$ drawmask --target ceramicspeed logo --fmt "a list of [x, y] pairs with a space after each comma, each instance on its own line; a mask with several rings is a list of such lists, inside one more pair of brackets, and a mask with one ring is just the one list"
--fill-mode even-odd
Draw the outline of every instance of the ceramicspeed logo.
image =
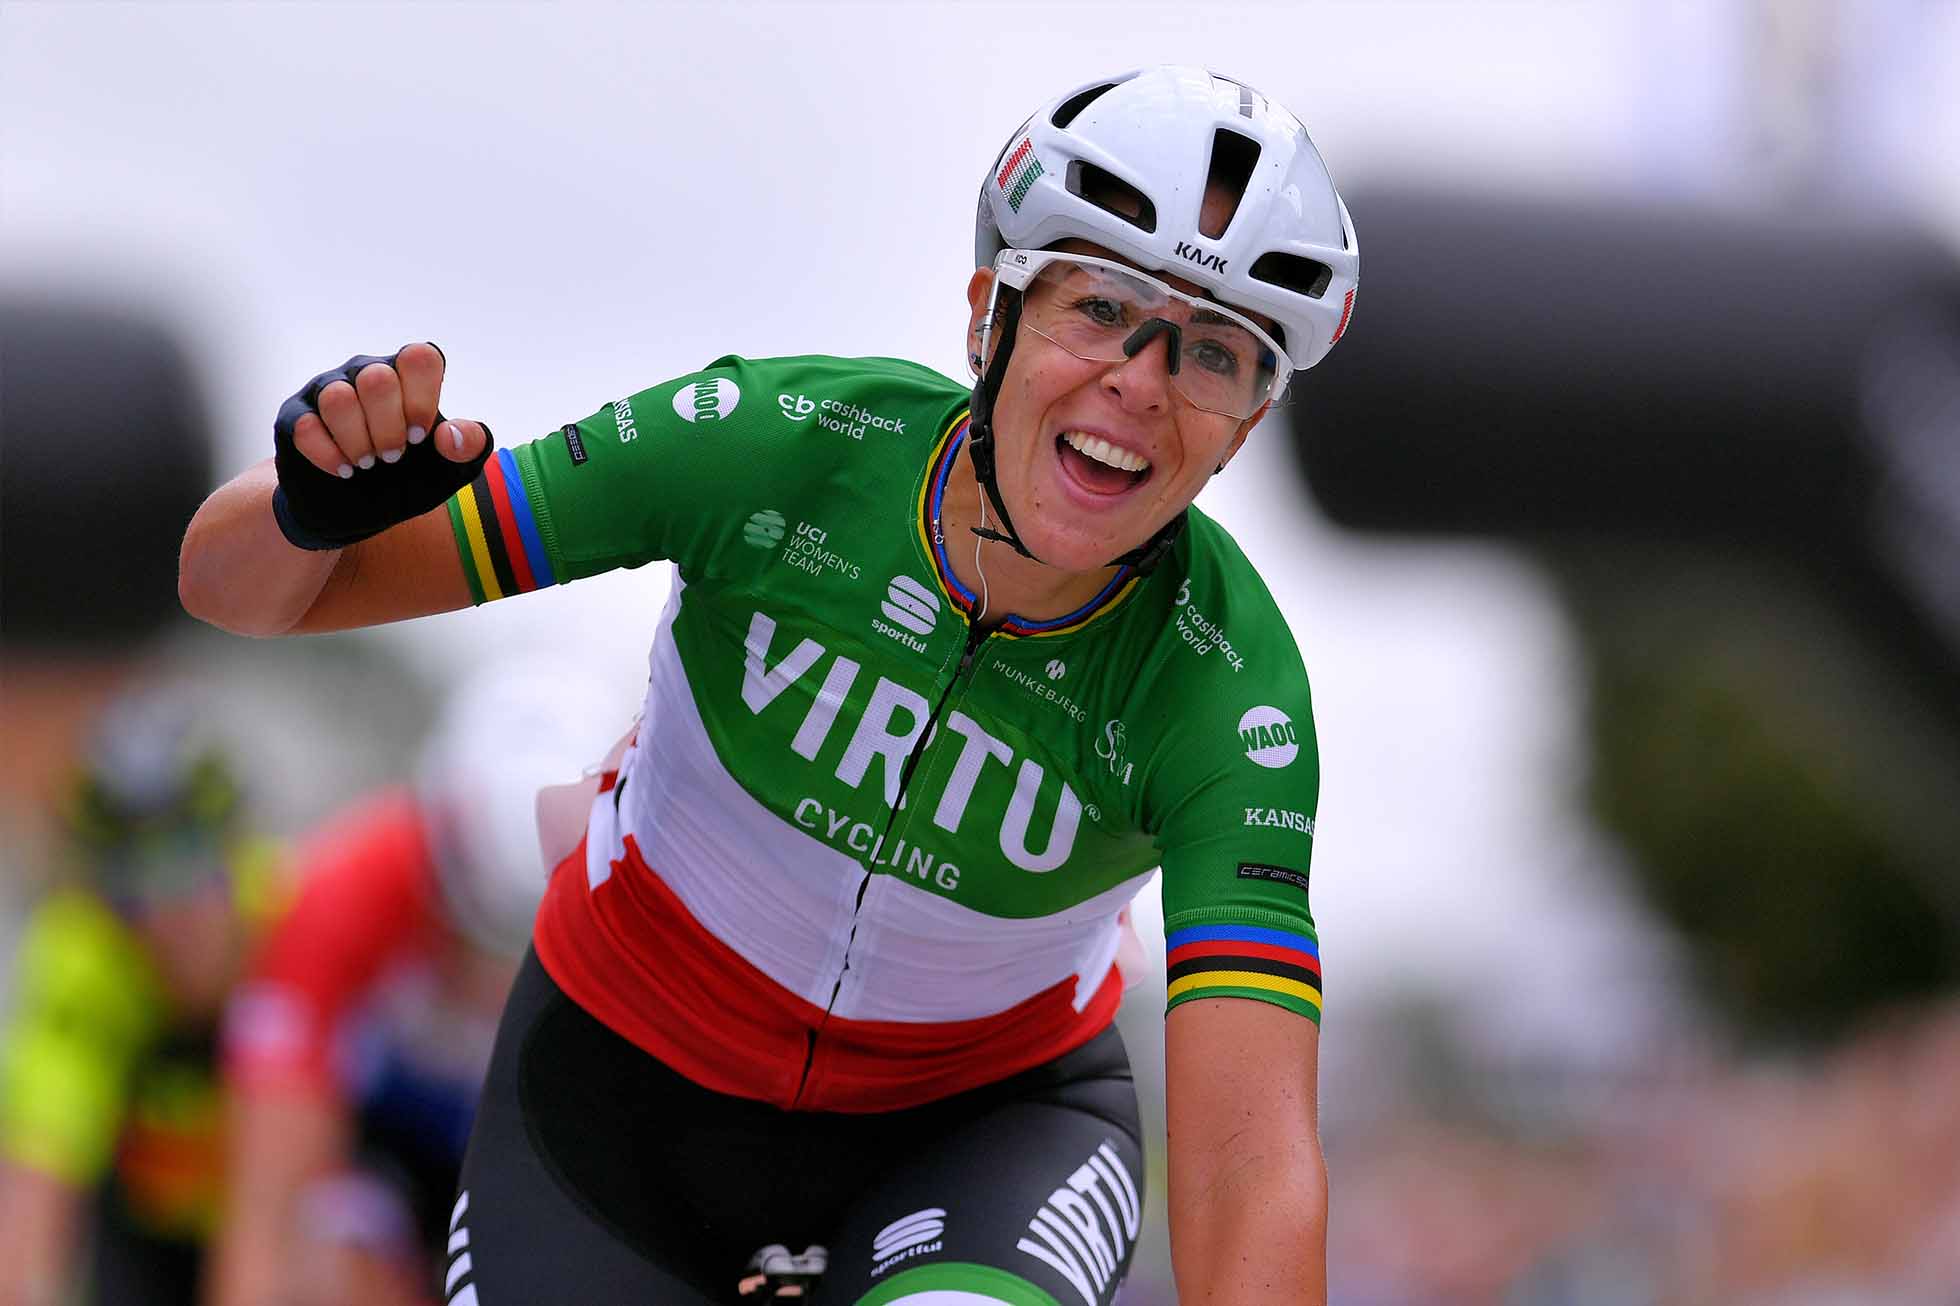
[[947, 1212], [944, 1208], [926, 1208], [897, 1219], [874, 1236], [872, 1277], [877, 1277], [903, 1261], [941, 1250]]
[[786, 520], [779, 511], [767, 509], [758, 512], [749, 517], [743, 528], [743, 537], [746, 543], [760, 549], [772, 548], [779, 544], [785, 532]]
[[1248, 759], [1260, 766], [1272, 769], [1281, 769], [1291, 764], [1298, 755], [1297, 735], [1289, 717], [1277, 707], [1261, 705], [1248, 710], [1239, 720], [1238, 731]]
[[921, 582], [910, 576], [898, 575], [890, 581], [886, 597], [879, 605], [885, 618], [896, 625], [921, 636], [931, 634], [937, 622], [939, 603], [938, 597]]
[[691, 423], [724, 420], [736, 410], [741, 398], [740, 389], [732, 379], [717, 377], [683, 386], [674, 396], [673, 406], [678, 416]]

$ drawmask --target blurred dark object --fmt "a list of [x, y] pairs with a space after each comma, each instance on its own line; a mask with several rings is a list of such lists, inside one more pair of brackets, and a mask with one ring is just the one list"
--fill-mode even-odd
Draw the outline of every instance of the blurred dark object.
[[1330, 517], [1356, 528], [1509, 537], [1541, 559], [1563, 591], [1585, 645], [1593, 753], [1588, 796], [1596, 814], [1634, 856], [1644, 894], [1691, 946], [1706, 993], [1750, 1031], [1775, 1036], [1833, 1035], [1877, 1008], [1960, 984], [1960, 588], [1960, 264], [1928, 239], [1896, 229], [1657, 210], [1621, 202], [1542, 201], [1385, 190], [1358, 196], [1352, 208], [1367, 258], [1353, 328], [1329, 363], [1302, 380], [1291, 415], [1308, 484]]
[[0, 298], [0, 636], [8, 652], [123, 654], [181, 617], [175, 588], [178, 545], [188, 520], [212, 484], [213, 467], [204, 402], [188, 359], [166, 327], [131, 314], [51, 300]]

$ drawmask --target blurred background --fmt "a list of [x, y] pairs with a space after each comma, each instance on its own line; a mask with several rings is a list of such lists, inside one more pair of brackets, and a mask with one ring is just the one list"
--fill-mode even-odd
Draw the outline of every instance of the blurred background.
[[[137, 682], [174, 685], [246, 761], [257, 828], [286, 836], [408, 768], [443, 681], [491, 651], [569, 654], [631, 712], [667, 576], [656, 566], [394, 629], [269, 646], [194, 627], [174, 611], [175, 540], [203, 491], [266, 453], [271, 414], [297, 383], [347, 356], [433, 338], [451, 361], [444, 406], [521, 441], [724, 353], [898, 354], [959, 377], [976, 180], [1009, 131], [1048, 96], [1099, 73], [1161, 60], [1201, 62], [1258, 87], [1302, 116], [1350, 204], [1365, 259], [1352, 330], [1199, 501], [1235, 533], [1285, 609], [1314, 679], [1323, 776], [1313, 893], [1328, 980], [1321, 1101], [1334, 1192], [1330, 1259], [1335, 1303], [1950, 1303], [1960, 1299], [1960, 39], [1960, 5], [1946, 0], [1649, 0], [1142, 4], [78, 5], [8, 2], [0, 6], [0, 428], [5, 443], [1, 949], [55, 873], [48, 813], [101, 703]], [[1161, 974], [1132, 991], [1123, 1019], [1149, 1107], [1161, 1121]], [[1158, 1148], [1153, 1224], [1124, 1301], [1172, 1302]]]

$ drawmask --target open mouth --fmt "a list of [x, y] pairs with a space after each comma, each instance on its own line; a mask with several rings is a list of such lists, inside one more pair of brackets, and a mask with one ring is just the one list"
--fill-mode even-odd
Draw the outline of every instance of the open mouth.
[[1150, 477], [1152, 469], [1148, 460], [1113, 445], [1102, 437], [1069, 430], [1056, 437], [1058, 458], [1073, 480], [1092, 493], [1111, 496], [1121, 494], [1142, 484]]

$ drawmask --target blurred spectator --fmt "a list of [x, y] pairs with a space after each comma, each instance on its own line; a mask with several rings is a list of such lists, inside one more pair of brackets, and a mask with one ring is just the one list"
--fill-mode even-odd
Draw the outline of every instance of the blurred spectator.
[[584, 765], [597, 762], [632, 713], [546, 667], [514, 663], [482, 673], [453, 694], [424, 750], [417, 784], [375, 794], [326, 823], [298, 852], [299, 892], [290, 912], [276, 924], [225, 1021], [225, 1075], [233, 1108], [227, 1212], [209, 1300], [227, 1306], [261, 1306], [271, 1301], [319, 1306], [410, 1306], [435, 1300], [460, 1165], [502, 1005], [546, 881], [538, 818], [541, 785], [577, 779]]
[[272, 850], [243, 829], [239, 788], [226, 754], [195, 727], [186, 700], [155, 691], [116, 702], [97, 724], [94, 742], [62, 802], [60, 853], [70, 881], [39, 903], [22, 933], [7, 1024], [0, 1034], [0, 1301], [40, 1304], [66, 1300], [89, 1243], [89, 1300], [121, 1306], [193, 1302], [201, 1248], [217, 1216], [223, 1162], [215, 1058], [217, 1022], [227, 994], [242, 969], [255, 923], [267, 915], [278, 893]]

